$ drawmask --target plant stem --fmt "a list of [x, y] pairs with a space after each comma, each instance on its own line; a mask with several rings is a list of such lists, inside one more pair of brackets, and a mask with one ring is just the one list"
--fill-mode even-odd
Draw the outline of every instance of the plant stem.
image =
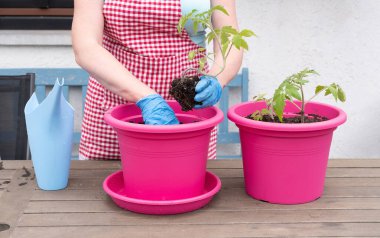
[[214, 61], [214, 59], [213, 59], [207, 55], [200, 52], [198, 53], [206, 57], [212, 61], [213, 61], [222, 71], [223, 67], [219, 65], [219, 64]]
[[301, 123], [304, 123], [305, 119], [304, 113], [305, 105], [304, 93], [302, 85], [300, 85], [301, 97], [301, 112], [300, 110], [301, 118]]
[[188, 68], [184, 71], [183, 72], [181, 76], [181, 78], [184, 78], [188, 72], [193, 71], [197, 71], [198, 72], [200, 71], [196, 68]]
[[[214, 40], [215, 39], [217, 43], [219, 48], [222, 55], [223, 60], [223, 64], [222, 67], [221, 67], [219, 72], [215, 75], [215, 77], [217, 76], [224, 71], [226, 63], [226, 57], [227, 56], [223, 55], [222, 49], [223, 49], [220, 41], [219, 40], [218, 36], [214, 30], [212, 25], [211, 20], [207, 22], [203, 22], [213, 33], [215, 36]], [[212, 61], [215, 62], [215, 60]]]
[[323, 90], [314, 95], [309, 99], [305, 102], [305, 105], [313, 99], [320, 94]]
[[291, 100], [288, 101], [291, 102], [296, 108], [297, 106], [297, 110], [298, 108], [301, 112], [303, 110], [295, 103]]

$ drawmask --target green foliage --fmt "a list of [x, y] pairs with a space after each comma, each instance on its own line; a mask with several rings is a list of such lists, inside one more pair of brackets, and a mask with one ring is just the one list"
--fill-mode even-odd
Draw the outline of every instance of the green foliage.
[[[184, 29], [187, 22], [191, 21], [193, 25], [194, 32], [198, 32], [197, 31], [201, 25], [205, 29], [211, 30], [206, 34], [206, 41], [208, 44], [215, 39], [217, 45], [221, 52], [223, 59], [223, 64], [220, 68], [220, 70], [215, 76], [219, 75], [224, 70], [226, 62], [227, 57], [230, 53], [232, 46], [239, 50], [242, 48], [248, 50], [249, 48], [247, 43], [246, 38], [251, 37], [256, 35], [251, 30], [245, 29], [239, 31], [231, 26], [224, 26], [221, 28], [214, 28], [211, 22], [212, 14], [217, 11], [223, 13], [221, 14], [230, 15], [222, 5], [218, 5], [213, 7], [207, 11], [203, 12], [198, 12], [197, 10], [193, 10], [189, 13], [182, 16], [178, 24], [177, 29], [180, 34], [182, 33]], [[202, 56], [199, 60], [199, 66], [198, 70], [201, 74], [208, 59], [215, 61], [210, 56], [215, 53], [211, 53], [205, 54], [198, 50], [189, 52], [188, 60], [193, 60], [197, 54], [201, 53]]]
[[[301, 120], [304, 121], [304, 109], [306, 104], [319, 94], [324, 92], [324, 96], [332, 95], [336, 101], [344, 102], [346, 100], [346, 96], [342, 88], [338, 84], [334, 83], [327, 86], [319, 85], [315, 88], [315, 93], [310, 99], [306, 101], [305, 98], [303, 88], [309, 81], [305, 79], [312, 75], [320, 75], [314, 70], [307, 68], [299, 72], [290, 76], [283, 81], [275, 91], [273, 97], [268, 99], [261, 95], [254, 97], [254, 100], [257, 101], [264, 100], [268, 108], [263, 112], [263, 110], [254, 112], [251, 117], [261, 121], [263, 113], [269, 114], [273, 119], [273, 115], [277, 116], [282, 123], [284, 110], [286, 104], [286, 100], [288, 100], [300, 109]], [[294, 99], [301, 101], [301, 107], [294, 103]]]

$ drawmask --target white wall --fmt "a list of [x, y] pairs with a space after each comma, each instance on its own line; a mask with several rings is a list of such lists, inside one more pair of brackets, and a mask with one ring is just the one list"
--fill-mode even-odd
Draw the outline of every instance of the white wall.
[[[240, 28], [249, 28], [255, 31], [259, 37], [251, 40], [251, 51], [245, 55], [244, 65], [250, 68], [250, 95], [262, 92], [273, 93], [274, 88], [287, 76], [305, 67], [311, 67], [318, 71], [321, 76], [312, 78], [320, 84], [326, 84], [330, 82], [337, 82], [345, 89], [347, 96], [347, 102], [336, 104], [348, 113], [348, 122], [335, 131], [331, 153], [331, 157], [349, 158], [380, 158], [380, 124], [378, 120], [380, 116], [380, 108], [378, 104], [380, 100], [380, 82], [379, 78], [380, 62], [380, 1], [376, 0], [237, 0]], [[316, 99], [326, 102], [335, 103], [330, 99], [326, 99], [322, 96]]]
[[[345, 90], [348, 98], [346, 104], [339, 103], [335, 105], [344, 109], [348, 115], [348, 121], [335, 132], [331, 153], [332, 158], [380, 158], [380, 125], [377, 120], [380, 116], [380, 108], [377, 103], [380, 99], [379, 93], [380, 83], [377, 76], [380, 69], [380, 1], [376, 0], [237, 0], [238, 16], [241, 28], [249, 28], [255, 31], [258, 37], [250, 40], [250, 51], [245, 54], [244, 66], [250, 68], [250, 96], [262, 92], [273, 93], [274, 88], [287, 76], [306, 67], [315, 68], [322, 76], [311, 78], [316, 84], [326, 84], [332, 82], [338, 82]], [[35, 67], [76, 67], [70, 44], [70, 34], [66, 31], [38, 31], [28, 32], [0, 31], [0, 68]], [[333, 100], [321, 97], [317, 100], [335, 104]]]

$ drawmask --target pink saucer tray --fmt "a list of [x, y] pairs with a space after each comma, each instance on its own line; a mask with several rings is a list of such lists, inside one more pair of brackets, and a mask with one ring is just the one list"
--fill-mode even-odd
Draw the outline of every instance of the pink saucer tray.
[[211, 201], [213, 197], [221, 188], [221, 181], [216, 175], [208, 171], [206, 173], [206, 180], [203, 194], [194, 197], [176, 200], [145, 200], [128, 197], [124, 195], [124, 183], [122, 170], [115, 172], [108, 176], [103, 183], [103, 189], [113, 200], [119, 207], [133, 212], [154, 215], [163, 215], [178, 214], [193, 211], [203, 207]]

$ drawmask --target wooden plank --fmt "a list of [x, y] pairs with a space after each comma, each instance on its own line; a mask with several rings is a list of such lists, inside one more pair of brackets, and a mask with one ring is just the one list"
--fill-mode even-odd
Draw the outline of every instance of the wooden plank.
[[325, 181], [325, 186], [328, 187], [353, 187], [357, 186], [362, 187], [380, 187], [380, 178], [326, 178]]
[[44, 200], [63, 201], [68, 200], [83, 201], [81, 200], [88, 201], [103, 200], [108, 199], [107, 195], [102, 191], [100, 189], [96, 190], [66, 190], [50, 191], [36, 190], [33, 194], [31, 198], [32, 201], [40, 200]]
[[[37, 190], [32, 194], [31, 200], [35, 201], [42, 200], [52, 200], [56, 201], [75, 200], [81, 201], [82, 200], [87, 200], [91, 201], [100, 200], [104, 200], [109, 197], [100, 188], [96, 190], [69, 190], [49, 191]], [[326, 187], [323, 196], [326, 197], [343, 197], [374, 198], [380, 197], [380, 187]], [[232, 194], [233, 193], [239, 194], [241, 192], [237, 190], [245, 190], [242, 188], [228, 188]], [[224, 189], [228, 190], [225, 188], [221, 188]]]
[[80, 226], [60, 227], [18, 227], [14, 234], [14, 237], [23, 238], [29, 238], [33, 237], [44, 238], [80, 238], [84, 237], [99, 238], [107, 237], [118, 238], [132, 237], [136, 238], [157, 237], [157, 238], [178, 237], [216, 238], [223, 237], [285, 237], [330, 237], [334, 236], [345, 237], [362, 237], [366, 236], [371, 237], [380, 237], [380, 228], [379, 223], [310, 223], [306, 226], [303, 224], [230, 224], [220, 224], [212, 225], [202, 224], [195, 227], [186, 225], [166, 225], [144, 226], [140, 225], [134, 226], [127, 226], [129, 225], [108, 227], [109, 226], [98, 226], [84, 227]]
[[194, 212], [172, 216], [154, 216], [154, 217], [125, 211], [110, 213], [63, 213], [41, 214], [23, 214], [20, 219], [18, 226], [96, 226], [104, 225], [108, 226], [139, 225], [193, 224], [191, 225], [207, 224], [213, 225], [220, 224], [252, 224], [269, 223], [273, 224], [278, 223], [303, 223], [322, 222], [326, 223], [349, 222], [376, 222], [380, 221], [380, 210], [266, 210], [246, 211], [218, 211], [202, 209]]
[[9, 234], [15, 227], [21, 214], [26, 207], [30, 198], [30, 194], [33, 192], [34, 184], [31, 180], [34, 176], [32, 172], [28, 177], [23, 177], [26, 171], [22, 170], [17, 170], [11, 180], [11, 183], [7, 187], [5, 191], [0, 198], [0, 224], [8, 224], [11, 228], [1, 233], [5, 234]]
[[371, 158], [365, 159], [367, 158], [363, 158], [359, 159], [329, 159], [328, 163], [328, 167], [337, 167], [356, 168], [375, 168], [373, 167], [379, 168], [380, 166], [380, 158], [374, 159], [375, 158]]
[[[268, 203], [259, 201], [251, 198], [242, 190], [231, 193], [232, 191], [222, 190], [205, 209], [219, 211], [245, 211], [268, 210], [293, 210], [332, 209], [337, 210], [372, 209], [380, 210], [380, 198], [346, 198], [324, 197], [310, 203], [297, 205], [287, 205], [289, 206]], [[23, 212], [27, 214], [48, 213], [101, 213], [118, 212], [123, 211], [118, 207], [109, 199], [105, 200], [91, 201], [31, 201]]]
[[107, 161], [71, 161], [71, 169], [76, 170], [84, 170], [99, 169], [116, 170], [120, 170], [121, 168], [121, 162], [119, 161], [114, 161], [111, 160]]
[[11, 180], [0, 180], [0, 191], [3, 190], [9, 185], [10, 181]]
[[[325, 183], [325, 187], [380, 187], [380, 178], [326, 178]], [[68, 187], [65, 189], [70, 190], [94, 190], [101, 189], [104, 178], [70, 178]], [[223, 188], [244, 188], [244, 178], [240, 177], [241, 178], [236, 178], [221, 178]], [[36, 185], [35, 189], [39, 189]], [[1, 184], [2, 179], [0, 183]]]
[[3, 162], [3, 165], [4, 169], [8, 170], [12, 170], [21, 169], [24, 167], [28, 168], [32, 168], [32, 161], [30, 160], [5, 160], [1, 162]]
[[3, 180], [10, 180], [13, 176], [15, 174], [16, 170], [1, 170], [0, 173], [0, 179]]

